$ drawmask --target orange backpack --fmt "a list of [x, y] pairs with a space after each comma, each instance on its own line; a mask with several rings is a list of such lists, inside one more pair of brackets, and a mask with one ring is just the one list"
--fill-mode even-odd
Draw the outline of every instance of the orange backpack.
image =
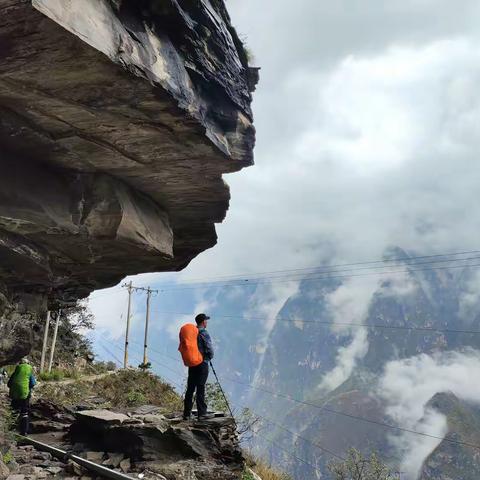
[[199, 332], [197, 327], [192, 324], [186, 324], [181, 327], [179, 335], [180, 344], [178, 350], [180, 351], [185, 366], [190, 367], [194, 367], [200, 365], [203, 361], [203, 357], [198, 347], [198, 336]]

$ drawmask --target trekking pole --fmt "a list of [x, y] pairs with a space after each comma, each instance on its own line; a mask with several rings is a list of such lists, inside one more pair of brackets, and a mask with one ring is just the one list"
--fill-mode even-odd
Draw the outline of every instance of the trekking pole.
[[213, 365], [211, 361], [210, 360], [210, 365], [212, 369], [212, 373], [213, 372], [222, 394], [227, 405], [229, 411], [234, 422], [236, 427], [237, 427], [237, 424], [233, 413], [227, 398], [221, 385], [218, 377]]

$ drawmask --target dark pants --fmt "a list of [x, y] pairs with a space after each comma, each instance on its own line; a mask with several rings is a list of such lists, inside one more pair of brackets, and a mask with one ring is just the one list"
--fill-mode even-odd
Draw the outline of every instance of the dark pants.
[[195, 367], [190, 367], [188, 371], [188, 376], [187, 389], [184, 402], [184, 416], [188, 417], [191, 413], [193, 405], [193, 396], [196, 390], [196, 399], [198, 416], [207, 414], [207, 405], [205, 401], [205, 386], [208, 378], [209, 370], [208, 363], [202, 362], [203, 363]]
[[29, 426], [30, 403], [30, 398], [22, 400], [11, 399], [11, 406], [15, 413], [19, 414], [18, 422], [18, 426], [20, 434], [24, 436], [28, 434]]

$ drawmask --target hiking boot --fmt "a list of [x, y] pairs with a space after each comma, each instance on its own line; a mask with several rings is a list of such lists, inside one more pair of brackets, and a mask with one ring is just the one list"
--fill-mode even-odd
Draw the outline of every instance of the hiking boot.
[[215, 414], [211, 413], [205, 413], [207, 414], [199, 415], [198, 418], [199, 421], [206, 420], [210, 419], [215, 418]]
[[190, 420], [191, 418], [191, 414], [185, 415], [185, 413], [182, 417], [183, 420], [186, 421]]

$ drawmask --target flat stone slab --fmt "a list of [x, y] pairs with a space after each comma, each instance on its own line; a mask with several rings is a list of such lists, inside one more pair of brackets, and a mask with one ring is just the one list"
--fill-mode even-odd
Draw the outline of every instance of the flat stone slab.
[[111, 425], [118, 425], [123, 423], [124, 421], [129, 420], [128, 416], [120, 413], [116, 413], [105, 409], [99, 409], [95, 410], [89, 410], [81, 411], [76, 413], [78, 419], [81, 420], [93, 421]]

